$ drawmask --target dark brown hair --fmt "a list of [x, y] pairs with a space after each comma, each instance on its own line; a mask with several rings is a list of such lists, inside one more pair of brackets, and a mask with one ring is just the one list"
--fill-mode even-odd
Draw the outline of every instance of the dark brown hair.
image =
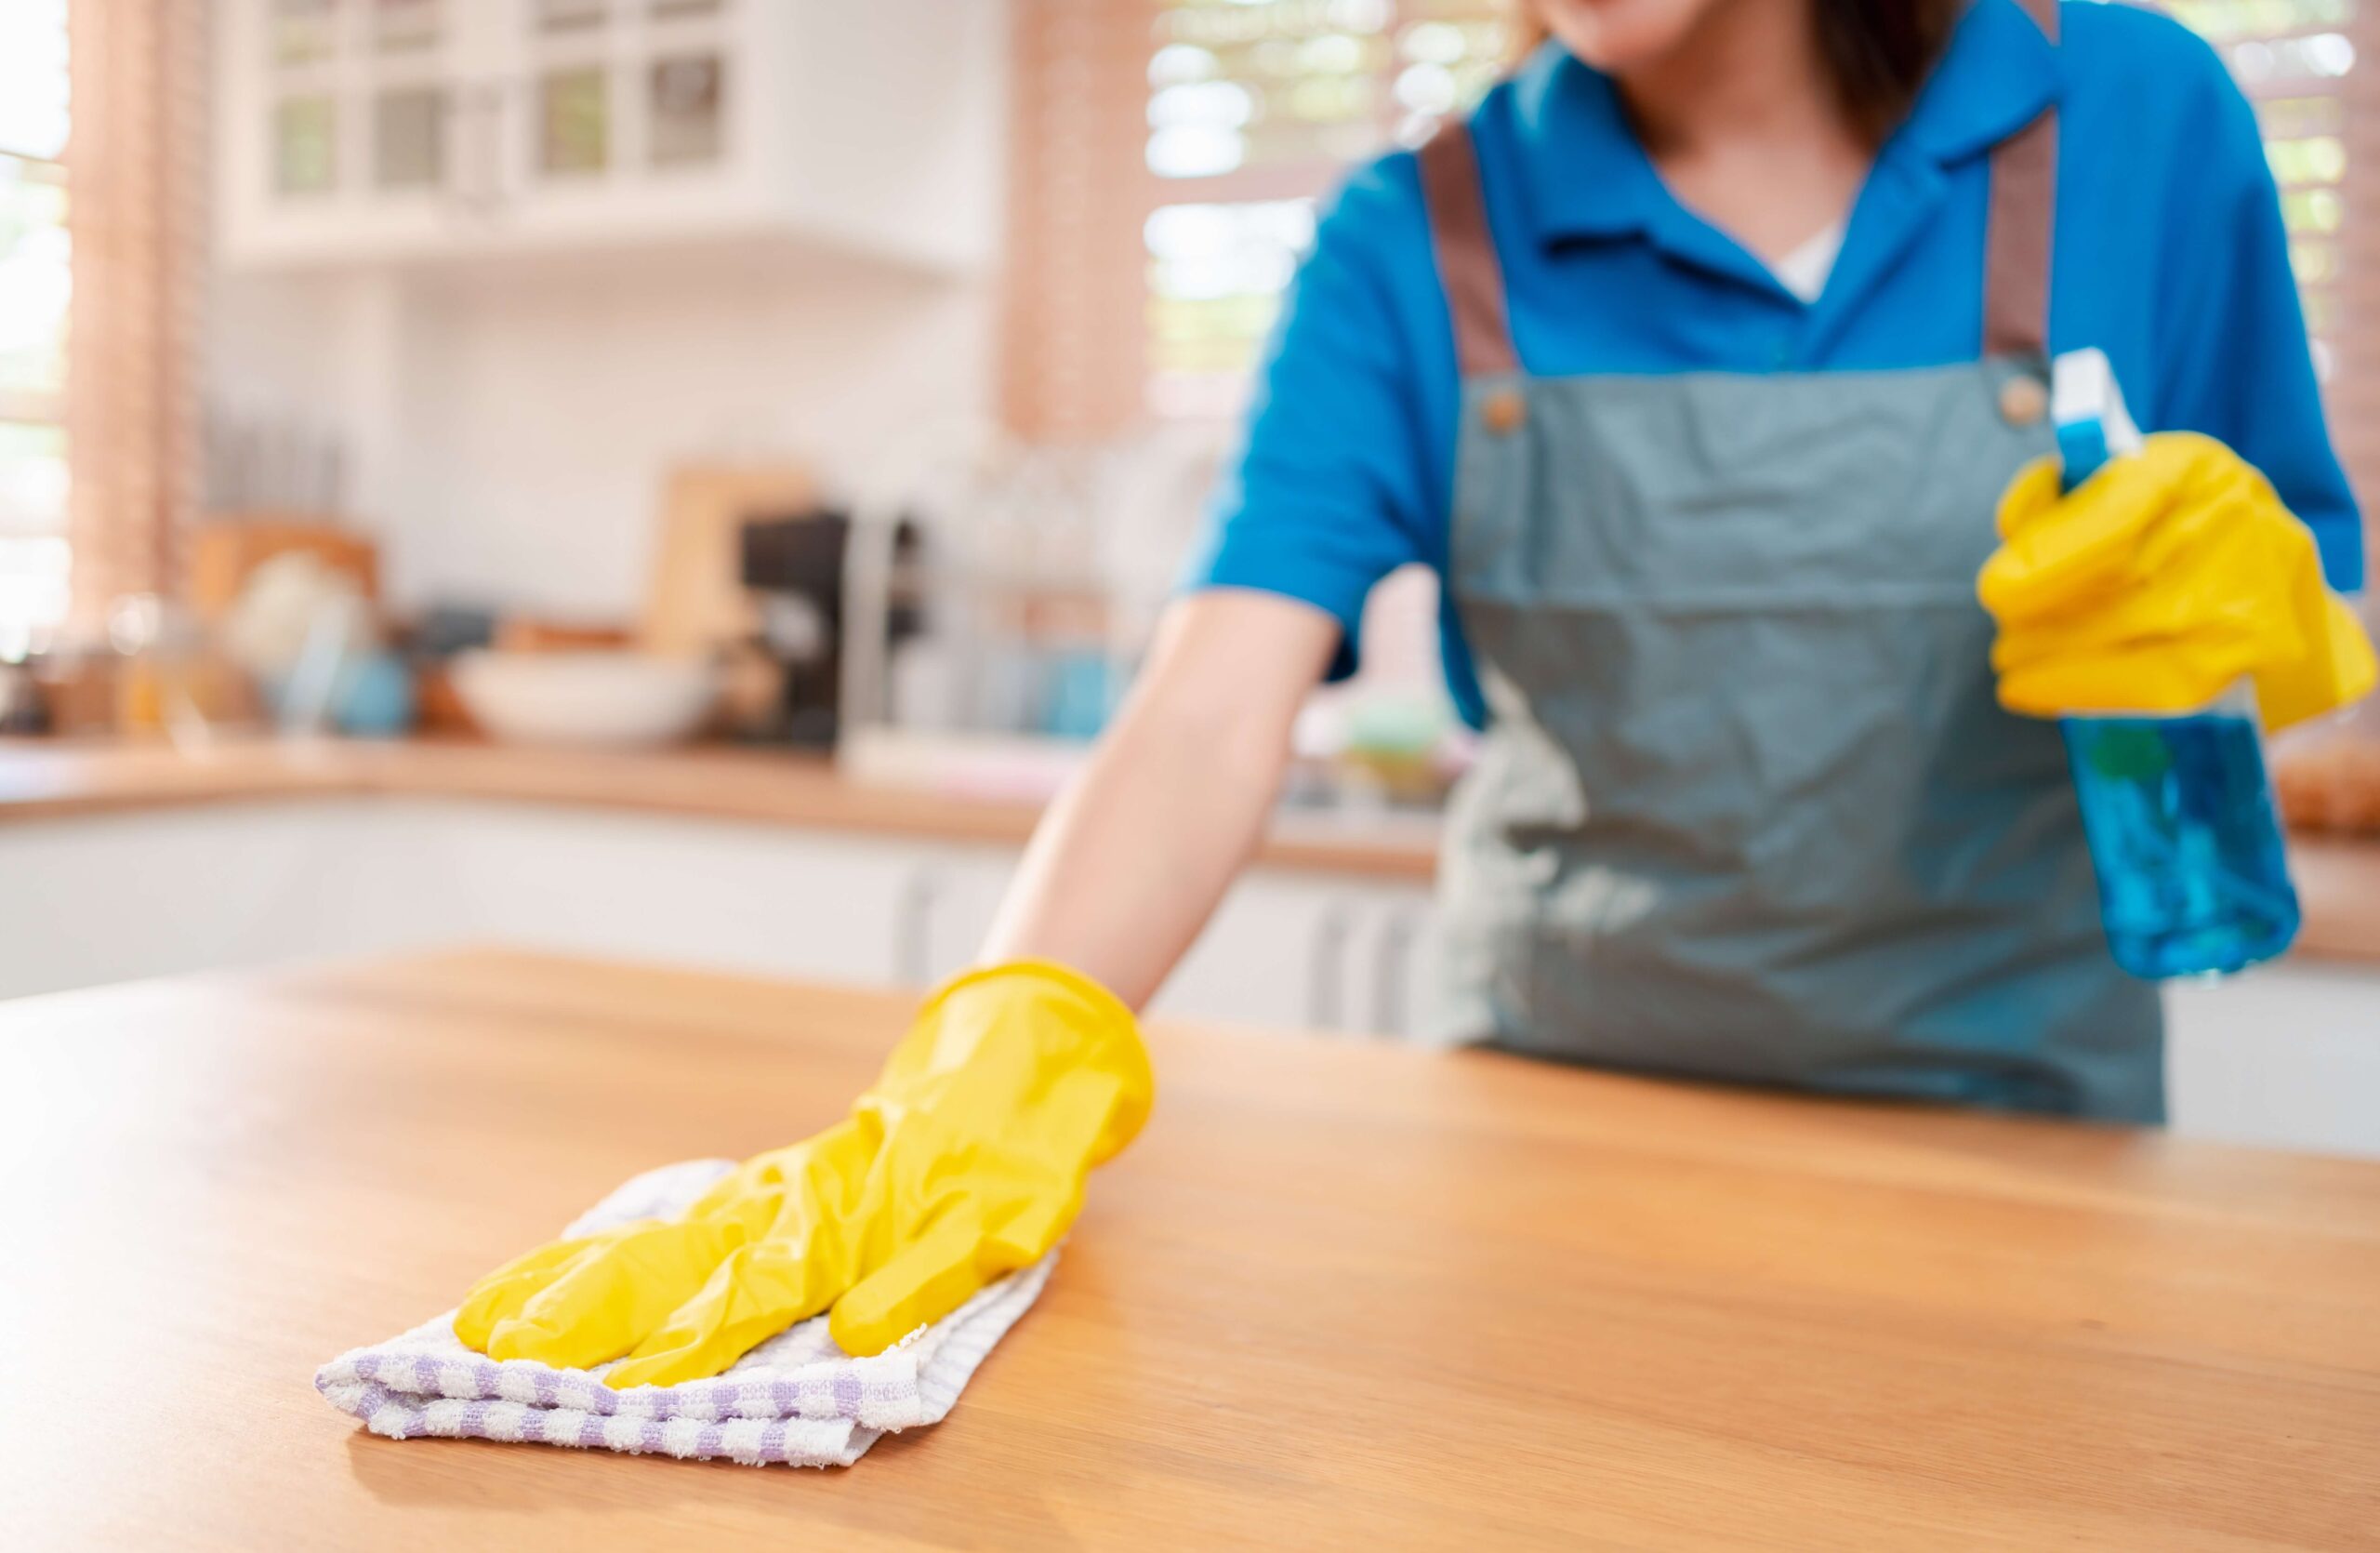
[[[1956, 23], [1964, 0], [1812, 0], [1817, 41], [1850, 120], [1870, 139], [1881, 140], [1907, 112]], [[1534, 50], [1550, 34], [1534, 0], [1516, 0], [1517, 58]]]

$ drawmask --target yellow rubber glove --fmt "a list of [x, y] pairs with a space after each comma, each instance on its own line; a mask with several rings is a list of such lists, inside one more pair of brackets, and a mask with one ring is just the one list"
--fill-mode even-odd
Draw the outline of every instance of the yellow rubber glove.
[[2324, 583], [2316, 541], [2259, 472], [2217, 441], [2189, 432], [2149, 436], [2140, 453], [2112, 459], [2072, 493], [2061, 496], [2057, 459], [2029, 464], [2003, 493], [1997, 519], [2003, 544], [1983, 567], [1977, 592], [1999, 627], [1992, 656], [2002, 704], [2018, 713], [2048, 718], [2069, 712], [2173, 714], [2203, 708], [2242, 675], [2253, 677], [2265, 726], [2274, 731], [2348, 703], [2373, 689], [2376, 670], [2372, 644], [2347, 606]]
[[1078, 1214], [1087, 1172], [1121, 1149], [1140, 1130], [1153, 1100], [1153, 1075], [1130, 1009], [1092, 980], [1051, 963], [1022, 962], [963, 975], [938, 990], [846, 1120], [812, 1138], [747, 1161], [676, 1220], [649, 1220], [539, 1248], [492, 1273], [470, 1290], [454, 1322], [463, 1343], [490, 1356], [583, 1368], [628, 1355], [605, 1379], [617, 1388], [707, 1377], [794, 1322], [831, 1308], [830, 1333], [847, 1353], [871, 1355], [954, 1309], [985, 1285], [1046, 1254]]

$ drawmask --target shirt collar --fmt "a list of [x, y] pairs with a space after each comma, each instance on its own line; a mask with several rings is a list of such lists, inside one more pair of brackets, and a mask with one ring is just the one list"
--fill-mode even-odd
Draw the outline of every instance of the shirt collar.
[[[1525, 62], [1514, 80], [1514, 120], [1534, 222], [1543, 243], [1619, 236], [1666, 226], [1675, 205], [1638, 143], [1610, 78], [1572, 58], [1557, 42], [1548, 42]], [[1944, 165], [1981, 153], [2023, 126], [2057, 98], [2057, 51], [2016, 0], [1972, 0], [1945, 51], [1887, 148], [1887, 153], [1912, 153]]]

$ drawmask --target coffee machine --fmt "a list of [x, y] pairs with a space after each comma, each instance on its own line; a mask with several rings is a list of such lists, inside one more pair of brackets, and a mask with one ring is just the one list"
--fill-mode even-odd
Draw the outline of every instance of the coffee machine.
[[848, 511], [823, 508], [752, 520], [739, 531], [740, 582], [756, 599], [760, 621], [757, 647], [778, 670], [783, 686], [773, 710], [744, 732], [757, 740], [828, 750], [852, 722], [882, 714], [884, 668], [896, 645], [923, 630], [922, 532], [909, 518], [858, 520]]

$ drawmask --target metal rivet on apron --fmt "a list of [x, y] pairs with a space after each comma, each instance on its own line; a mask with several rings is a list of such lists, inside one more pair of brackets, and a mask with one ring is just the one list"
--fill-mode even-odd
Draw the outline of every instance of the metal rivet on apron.
[[1508, 434], [1517, 430], [1526, 419], [1526, 405], [1522, 395], [1517, 389], [1503, 389], [1489, 394], [1483, 403], [1481, 412], [1484, 424], [1490, 432], [1499, 435]]
[[1999, 396], [1999, 406], [2002, 417], [2012, 427], [2027, 427], [2039, 422], [2048, 410], [2048, 395], [2045, 387], [2032, 376], [2018, 376], [2009, 379], [2002, 386]]

